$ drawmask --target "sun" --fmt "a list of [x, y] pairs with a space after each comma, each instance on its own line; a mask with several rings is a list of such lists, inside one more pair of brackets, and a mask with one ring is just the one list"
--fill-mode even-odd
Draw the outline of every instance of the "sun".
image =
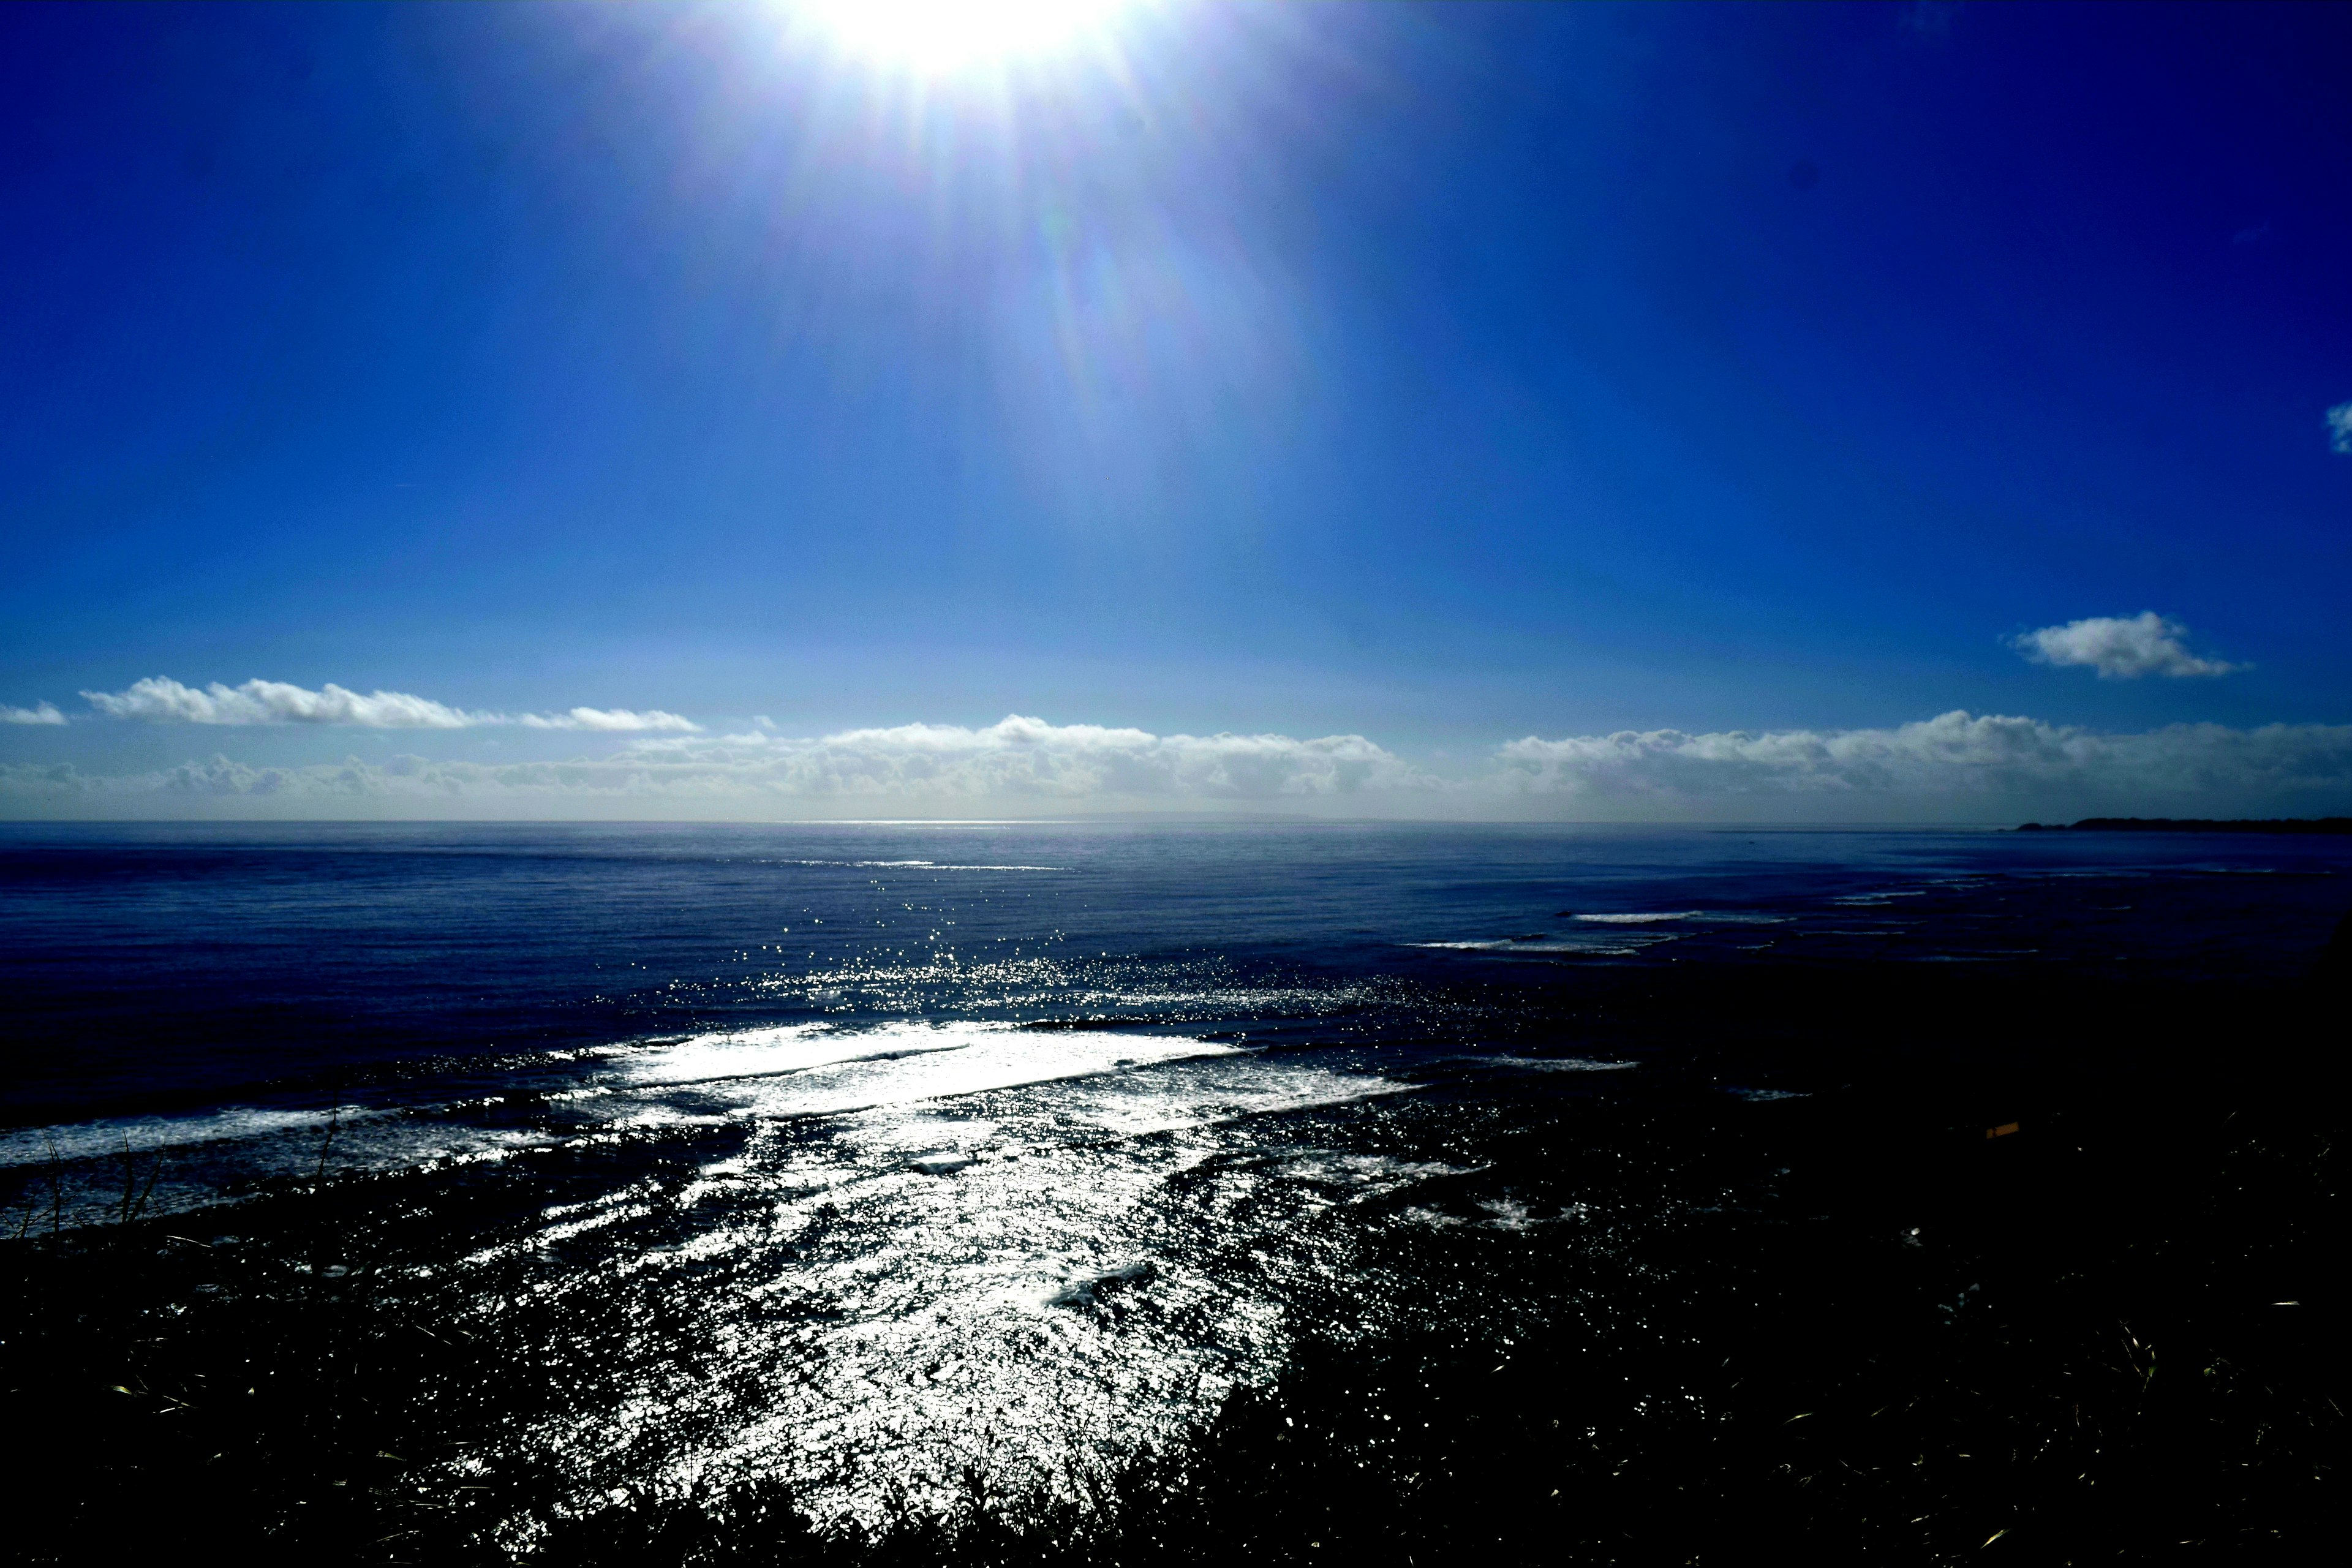
[[874, 65], [935, 76], [1006, 66], [1058, 54], [1104, 28], [1118, 12], [1129, 7], [1124, 0], [795, 0], [788, 8], [817, 27], [838, 48]]

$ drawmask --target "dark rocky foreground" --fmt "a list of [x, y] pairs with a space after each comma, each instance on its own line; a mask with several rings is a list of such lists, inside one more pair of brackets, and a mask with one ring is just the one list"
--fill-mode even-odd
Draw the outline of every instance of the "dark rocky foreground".
[[[817, 1530], [775, 1489], [666, 1489], [658, 1430], [583, 1504], [578, 1479], [499, 1453], [495, 1436], [593, 1377], [599, 1355], [655, 1340], [689, 1362], [703, 1351], [690, 1327], [614, 1315], [552, 1320], [519, 1271], [496, 1332], [455, 1335], [408, 1268], [600, 1176], [563, 1152], [499, 1167], [281, 1192], [221, 1215], [43, 1237], [38, 1187], [20, 1196], [23, 1238], [2, 1250], [16, 1561], [106, 1562], [190, 1550], [260, 1561], [595, 1563], [1562, 1563], [2312, 1561], [2340, 1518], [2347, 1364], [2341, 1287], [2344, 993], [2339, 984], [2134, 990], [2000, 976], [1866, 978], [1749, 973], [1594, 1003], [1590, 1031], [1683, 1042], [1640, 1074], [1554, 1075], [1537, 1089], [1433, 1080], [1383, 1137], [1480, 1165], [1528, 1198], [1528, 1227], [1424, 1226], [1357, 1285], [1391, 1299], [1392, 1330], [1341, 1340], [1312, 1331], [1327, 1316], [1301, 1304], [1306, 1346], [1277, 1384], [1243, 1392], [1186, 1440], [1049, 1497], [994, 1496], [978, 1476], [961, 1505], [856, 1531]], [[707, 1151], [648, 1142], [633, 1156], [657, 1180], [683, 1181]], [[1725, 1083], [1811, 1084], [1808, 1098], [1740, 1098]]]

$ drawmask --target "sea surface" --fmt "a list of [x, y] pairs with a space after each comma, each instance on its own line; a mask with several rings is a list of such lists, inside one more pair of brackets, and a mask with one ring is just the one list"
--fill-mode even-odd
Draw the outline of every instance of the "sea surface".
[[993, 1477], [1000, 1484], [1074, 1488], [1277, 1370], [1298, 1334], [1365, 1331], [1432, 1299], [1394, 1263], [1415, 1234], [1516, 1235], [1659, 1225], [1711, 1199], [1664, 1181], [1645, 1194], [1546, 1179], [1536, 1111], [1580, 1097], [1714, 1096], [1727, 1114], [1769, 1116], [1848, 1070], [1801, 1048], [1830, 1020], [1849, 1048], [1898, 1050], [1921, 1020], [1836, 1016], [1854, 977], [1915, 973], [1939, 996], [2023, 974], [2098, 984], [2292, 983], [2352, 903], [2352, 844], [2329, 839], [1937, 831], [975, 823], [758, 826], [0, 826], [0, 1191], [11, 1237], [162, 1214], [205, 1247], [268, 1246], [244, 1215], [315, 1188], [457, 1216], [399, 1268], [419, 1309], [450, 1331], [488, 1331], [524, 1297], [661, 1332], [586, 1335], [570, 1354], [564, 1401], [482, 1441], [552, 1458], [592, 1490], [658, 1432], [662, 1465], [688, 1481], [782, 1476], [819, 1515], [864, 1516]]

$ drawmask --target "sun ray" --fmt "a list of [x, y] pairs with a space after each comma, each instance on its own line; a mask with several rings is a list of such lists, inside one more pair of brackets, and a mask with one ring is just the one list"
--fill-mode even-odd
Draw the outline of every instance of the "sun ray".
[[1128, 5], [1121, 0], [795, 0], [789, 9], [814, 23], [842, 51], [875, 65], [931, 77], [1003, 67], [1055, 55], [1104, 30]]

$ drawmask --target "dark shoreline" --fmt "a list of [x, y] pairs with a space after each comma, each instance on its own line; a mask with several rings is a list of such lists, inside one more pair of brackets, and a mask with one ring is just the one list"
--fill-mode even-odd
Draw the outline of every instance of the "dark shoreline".
[[[1488, 1157], [1519, 1192], [1550, 1195], [1550, 1220], [1523, 1234], [1430, 1228], [1360, 1282], [1395, 1308], [1378, 1332], [1306, 1335], [1276, 1383], [1240, 1393], [1188, 1440], [1049, 1497], [989, 1494], [865, 1532], [816, 1530], [775, 1489], [682, 1495], [658, 1487], [659, 1436], [583, 1511], [572, 1478], [512, 1458], [469, 1470], [467, 1455], [525, 1415], [558, 1408], [604, 1342], [675, 1333], [674, 1355], [698, 1354], [688, 1325], [548, 1316], [520, 1272], [495, 1334], [451, 1334], [415, 1267], [597, 1174], [562, 1152], [509, 1168], [290, 1188], [210, 1219], [143, 1222], [7, 1247], [6, 1362], [15, 1429], [41, 1436], [16, 1479], [40, 1503], [11, 1536], [17, 1562], [89, 1562], [200, 1545], [272, 1561], [669, 1563], [1750, 1562], [1759, 1542], [1825, 1560], [1959, 1561], [1988, 1546], [2027, 1561], [2305, 1558], [2336, 1501], [2347, 1378], [2333, 1262], [2341, 1226], [2341, 993], [2307, 985], [2129, 987], [2000, 975], [1815, 974], [1692, 976], [1596, 1000], [1589, 1027], [1701, 1042], [1637, 1075], [1566, 1075], [1501, 1102], [1474, 1076], [1424, 1089], [1431, 1138], [1465, 1109], [1495, 1123]], [[646, 1180], [684, 1182], [694, 1163], [653, 1139], [632, 1155]], [[1742, 1100], [1726, 1083], [1812, 1083], [1807, 1098]], [[1764, 1026], [1764, 1045], [1727, 1044], [1732, 1024]], [[1094, 1310], [1113, 1333], [1122, 1307], [1110, 1292]]]
[[2243, 819], [2189, 819], [2117, 817], [2094, 817], [2065, 824], [2023, 823], [2011, 831], [2022, 833], [2065, 832], [2136, 832], [2157, 833], [2247, 834], [2280, 836], [2352, 836], [2352, 817]]

